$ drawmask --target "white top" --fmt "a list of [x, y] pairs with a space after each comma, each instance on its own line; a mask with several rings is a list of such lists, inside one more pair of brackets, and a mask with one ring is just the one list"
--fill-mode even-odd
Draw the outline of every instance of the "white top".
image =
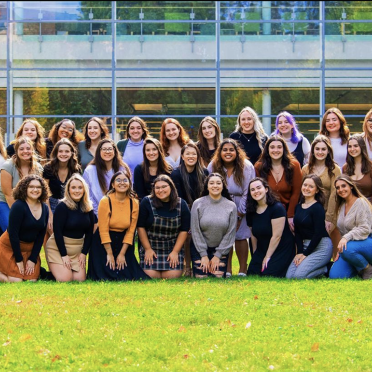
[[341, 142], [341, 138], [331, 138], [329, 137], [333, 150], [334, 160], [339, 166], [342, 170], [342, 166], [346, 163], [347, 149], [347, 143], [346, 143], [342, 145]]
[[3, 165], [6, 160], [7, 159], [3, 159], [5, 158], [0, 154], [0, 167]]
[[368, 154], [369, 156], [369, 158], [372, 162], [372, 149], [369, 144], [368, 141], [368, 139], [367, 141], [365, 137], [365, 139], [366, 145]]
[[179, 168], [177, 167], [180, 165], [180, 161], [181, 157], [180, 155], [176, 161], [175, 162], [171, 156], [167, 156], [166, 158], [165, 156], [165, 159], [173, 169]]

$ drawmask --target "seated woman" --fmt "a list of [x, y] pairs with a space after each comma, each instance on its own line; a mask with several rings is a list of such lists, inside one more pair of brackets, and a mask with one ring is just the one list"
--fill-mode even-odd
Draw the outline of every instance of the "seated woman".
[[279, 201], [277, 197], [270, 188], [267, 181], [261, 178], [254, 178], [249, 185], [249, 191], [247, 201], [247, 223], [252, 232], [253, 255], [249, 265], [247, 275], [273, 276], [278, 277], [285, 277], [288, 268], [295, 255], [295, 246], [294, 237], [290, 230], [284, 206]]
[[190, 212], [186, 202], [178, 197], [176, 189], [170, 177], [165, 175], [161, 175], [154, 181], [152, 194], [144, 198], [141, 203], [137, 228], [138, 234], [141, 244], [139, 251], [141, 268], [152, 278], [176, 278], [182, 275], [184, 256], [182, 249], [188, 233], [190, 229]]
[[203, 278], [208, 276], [219, 277], [226, 277], [228, 255], [235, 241], [235, 237], [237, 221], [237, 208], [235, 204], [231, 199], [225, 180], [219, 173], [211, 173], [205, 181], [204, 188], [201, 198], [197, 199], [193, 204], [191, 211], [191, 224], [192, 238], [190, 246], [193, 268], [194, 277], [199, 278]]
[[86, 278], [86, 256], [91, 246], [95, 219], [92, 204], [89, 198], [89, 190], [87, 184], [79, 174], [73, 174], [66, 183], [64, 197], [58, 205], [55, 210], [53, 222], [53, 229], [54, 233], [47, 242], [45, 248], [45, 253], [49, 268], [56, 280], [60, 282], [75, 281], [84, 281]]
[[372, 278], [372, 237], [370, 236], [372, 229], [371, 225], [372, 217], [372, 206], [368, 201], [360, 192], [351, 178], [346, 175], [341, 175], [336, 179], [335, 184], [337, 196], [336, 209], [338, 213], [337, 226], [342, 236], [338, 245], [339, 257], [333, 265], [330, 272], [329, 277], [333, 279], [340, 278], [350, 278], [359, 275], [364, 279], [368, 279]]
[[10, 211], [8, 229], [3, 234], [0, 239], [0, 282], [19, 282], [25, 280], [37, 281], [40, 273], [40, 259], [39, 254], [41, 249], [47, 226], [49, 213], [48, 207], [45, 203], [48, 197], [49, 190], [45, 181], [39, 175], [29, 175], [20, 180], [13, 192], [14, 202]]
[[140, 267], [134, 255], [134, 247], [133, 243], [135, 230], [138, 218], [138, 202], [133, 196], [132, 186], [130, 173], [125, 171], [117, 171], [111, 179], [109, 190], [106, 195], [100, 202], [98, 210], [98, 226], [99, 234], [94, 235], [92, 248], [89, 255], [88, 278], [94, 280], [108, 280], [112, 281], [123, 280], [132, 280], [147, 279], [147, 276]]
[[353, 135], [348, 139], [347, 146], [347, 151], [346, 162], [342, 168], [342, 173], [347, 174], [354, 182], [361, 194], [367, 198], [371, 203], [372, 199], [372, 163], [368, 155], [366, 144], [363, 137], [360, 135]]
[[304, 177], [301, 189], [300, 203], [296, 206], [294, 219], [295, 231], [295, 240], [297, 248], [297, 254], [288, 269], [286, 276], [287, 278], [308, 279], [323, 275], [327, 272], [327, 266], [332, 256], [332, 242], [326, 230], [325, 223], [325, 211], [324, 209], [325, 195], [320, 177], [314, 174], [311, 174]]

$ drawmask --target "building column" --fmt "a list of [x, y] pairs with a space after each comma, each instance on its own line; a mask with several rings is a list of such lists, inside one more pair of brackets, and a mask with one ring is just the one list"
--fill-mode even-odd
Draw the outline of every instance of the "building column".
[[[262, 114], [265, 115], [271, 115], [271, 92], [267, 88], [262, 91]], [[262, 120], [263, 127], [266, 133], [266, 134], [270, 135], [271, 133], [271, 118], [269, 117], [264, 117]]]
[[[271, 1], [262, 1], [262, 19], [265, 20], [271, 20]], [[271, 23], [263, 23], [263, 35], [271, 35]]]
[[[23, 91], [21, 90], [15, 90], [13, 91], [14, 97], [14, 115], [23, 115]], [[15, 135], [20, 127], [23, 121], [23, 118], [14, 118], [14, 133], [10, 133], [10, 140], [13, 140]]]

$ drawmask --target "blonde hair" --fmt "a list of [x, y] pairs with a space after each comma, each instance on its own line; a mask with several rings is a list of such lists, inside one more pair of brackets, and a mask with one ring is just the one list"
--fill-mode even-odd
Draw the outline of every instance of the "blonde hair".
[[84, 190], [84, 193], [81, 200], [80, 201], [80, 208], [83, 213], [87, 213], [91, 211], [93, 208], [92, 203], [89, 196], [89, 188], [86, 182], [80, 174], [76, 173], [75, 172], [67, 182], [65, 189], [64, 198], [60, 201], [64, 203], [65, 203], [67, 207], [71, 210], [77, 210], [78, 208], [77, 204], [76, 203], [72, 198], [70, 194], [69, 189], [71, 182], [76, 180], [81, 182], [83, 186]]

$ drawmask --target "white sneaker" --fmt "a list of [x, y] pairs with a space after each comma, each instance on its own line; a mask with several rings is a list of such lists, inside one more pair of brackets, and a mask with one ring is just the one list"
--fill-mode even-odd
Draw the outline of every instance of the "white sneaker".
[[230, 278], [232, 275], [230, 272], [226, 272], [226, 278]]
[[244, 273], [239, 272], [238, 275], [239, 276], [244, 277], [248, 276]]

